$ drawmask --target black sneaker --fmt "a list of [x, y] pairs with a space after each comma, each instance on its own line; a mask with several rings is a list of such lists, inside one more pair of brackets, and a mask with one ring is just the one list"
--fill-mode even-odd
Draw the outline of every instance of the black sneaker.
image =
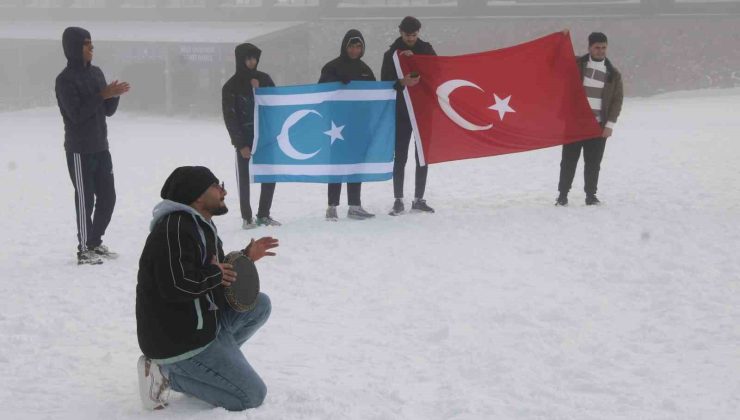
[[599, 199], [593, 194], [590, 194], [586, 196], [585, 203], [587, 205], [599, 205], [600, 203]]
[[558, 206], [566, 206], [568, 205], [568, 201], [567, 194], [563, 193], [559, 193], [561, 194], [557, 197], [555, 205]]
[[394, 202], [393, 207], [389, 214], [389, 215], [394, 216], [400, 215], [400, 214], [404, 213], [405, 209], [402, 199], [397, 198]]
[[77, 255], [78, 261], [78, 265], [84, 265], [82, 264], [93, 265], [98, 265], [103, 263], [102, 259], [95, 251], [91, 250], [85, 251], [78, 251]]
[[434, 209], [427, 205], [425, 200], [423, 199], [415, 199], [412, 203], [412, 210], [430, 213], [434, 213], [435, 211]]

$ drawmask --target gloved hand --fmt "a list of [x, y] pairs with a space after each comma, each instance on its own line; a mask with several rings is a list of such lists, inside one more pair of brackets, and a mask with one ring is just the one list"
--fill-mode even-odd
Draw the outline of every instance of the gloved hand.
[[350, 76], [343, 75], [342, 77], [341, 75], [340, 81], [345, 85], [350, 83], [351, 81], [349, 77]]

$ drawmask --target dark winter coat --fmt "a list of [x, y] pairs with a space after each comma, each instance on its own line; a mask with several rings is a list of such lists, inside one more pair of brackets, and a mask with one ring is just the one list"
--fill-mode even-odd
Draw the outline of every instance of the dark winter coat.
[[[353, 29], [347, 32], [344, 37], [340, 49], [340, 56], [329, 62], [322, 68], [320, 78], [318, 83], [337, 82], [349, 83], [351, 81], [375, 81], [376, 79], [370, 67], [360, 59], [365, 53], [365, 41], [360, 31]], [[363, 48], [360, 58], [352, 59], [348, 56], [346, 49], [350, 41], [355, 38], [359, 38], [362, 42]]]
[[[602, 93], [601, 121], [605, 124], [607, 122], [617, 123], [616, 122], [621, 112], [623, 101], [623, 86], [621, 73], [615, 68], [607, 57], [605, 63], [607, 71], [607, 78]], [[583, 79], [589, 59], [589, 54], [577, 58], [577, 63], [582, 79]]]
[[165, 199], [155, 208], [149, 234], [139, 262], [138, 281], [136, 292], [137, 337], [143, 354], [152, 359], [176, 359], [169, 362], [191, 357], [211, 342], [217, 336], [219, 312], [216, 308], [226, 304], [221, 284], [222, 274], [218, 266], [210, 263], [215, 254], [220, 262], [224, 260], [224, 252], [215, 227], [189, 206]]
[[230, 136], [232, 145], [238, 149], [245, 147], [252, 147], [254, 136], [254, 97], [251, 79], [257, 79], [262, 87], [271, 87], [276, 85], [268, 74], [260, 71], [248, 69], [245, 64], [246, 57], [255, 57], [258, 63], [262, 51], [250, 43], [238, 45], [235, 50], [236, 72], [224, 85], [222, 89], [222, 111], [225, 124]]
[[[381, 70], [381, 81], [391, 81], [399, 79], [396, 69], [393, 57], [396, 51], [403, 51], [410, 50], [416, 55], [437, 55], [431, 44], [420, 39], [417, 40], [413, 47], [408, 47], [403, 41], [401, 37], [398, 37], [384, 54]], [[409, 116], [406, 104], [403, 95], [404, 86], [398, 83], [395, 86], [397, 91], [396, 112], [397, 119], [401, 118], [405, 120], [409, 120]]]
[[65, 138], [64, 147], [67, 152], [88, 154], [108, 150], [107, 128], [106, 117], [112, 116], [116, 111], [119, 101], [118, 97], [104, 100], [100, 94], [107, 84], [102, 71], [89, 63], [85, 64], [82, 55], [83, 42], [86, 38], [90, 39], [90, 33], [82, 28], [68, 28], [63, 35], [63, 49], [68, 62], [66, 68], [56, 77], [55, 88], [56, 98], [63, 118], [65, 129]]

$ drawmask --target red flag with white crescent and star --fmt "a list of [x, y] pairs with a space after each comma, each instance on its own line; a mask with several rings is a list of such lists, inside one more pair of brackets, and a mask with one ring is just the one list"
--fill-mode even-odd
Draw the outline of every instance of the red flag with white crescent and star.
[[558, 32], [526, 43], [498, 50], [459, 56], [394, 55], [398, 77], [416, 70], [420, 76], [420, 83], [403, 91], [409, 112], [421, 160], [427, 164], [519, 152], [554, 146], [601, 136], [602, 130], [591, 109], [585, 93], [569, 35]]

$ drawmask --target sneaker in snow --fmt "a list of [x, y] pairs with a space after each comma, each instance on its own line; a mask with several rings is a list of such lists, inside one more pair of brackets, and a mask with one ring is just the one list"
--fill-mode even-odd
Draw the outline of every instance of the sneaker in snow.
[[568, 201], [567, 194], [563, 193], [560, 193], [556, 200], [555, 206], [566, 206], [568, 205]]
[[141, 401], [144, 408], [150, 410], [159, 410], [166, 407], [169, 394], [169, 380], [161, 374], [160, 367], [142, 354], [139, 359], [137, 365], [139, 389]]
[[78, 261], [78, 265], [88, 264], [89, 265], [98, 265], [103, 263], [102, 258], [95, 251], [91, 250], [85, 251], [78, 251], [77, 255]]
[[590, 206], [591, 205], [598, 205], [601, 203], [597, 197], [593, 194], [588, 194], [585, 200], [585, 204]]
[[329, 206], [326, 211], [326, 213], [325, 217], [327, 221], [338, 221], [338, 217], [337, 213], [336, 206]]
[[259, 226], [281, 226], [281, 223], [277, 221], [269, 216], [265, 216], [267, 217], [257, 217], [256, 221], [256, 225]]
[[118, 254], [114, 252], [110, 251], [110, 249], [106, 246], [102, 244], [95, 247], [92, 249], [96, 254], [103, 258], [110, 259], [114, 259], [118, 258]]
[[251, 220], [253, 219], [244, 219], [243, 218], [242, 229], [247, 230], [256, 228], [258, 226]]
[[402, 199], [396, 198], [394, 202], [393, 207], [389, 215], [394, 216], [399, 215], [403, 213], [405, 209], [404, 206]]
[[353, 219], [358, 220], [362, 220], [374, 217], [376, 216], [373, 214], [368, 212], [360, 206], [349, 206], [347, 217]]
[[426, 200], [422, 199], [415, 199], [412, 203], [412, 210], [418, 211], [422, 212], [433, 213], [435, 212], [433, 208], [432, 208], [426, 204]]

